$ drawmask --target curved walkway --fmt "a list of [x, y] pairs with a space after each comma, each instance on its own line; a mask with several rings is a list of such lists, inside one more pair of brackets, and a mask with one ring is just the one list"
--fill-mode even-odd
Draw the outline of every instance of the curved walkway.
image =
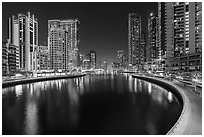
[[42, 81], [52, 80], [61, 79], [73, 78], [85, 76], [87, 74], [78, 74], [74, 75], [69, 75], [59, 76], [61, 75], [57, 76], [43, 77], [33, 77], [24, 79], [20, 79], [16, 80], [6, 81], [2, 82], [2, 88], [7, 88], [5, 87], [13, 86], [21, 84], [30, 83]]
[[[160, 82], [160, 84], [158, 85], [162, 86], [161, 83], [162, 82], [165, 84], [171, 85], [173, 87], [181, 94], [183, 101], [183, 109], [181, 114], [179, 118], [175, 124], [170, 130], [167, 134], [174, 135], [201, 135], [202, 133], [202, 98], [192, 90], [192, 86], [182, 84], [182, 83], [176, 80], [175, 80], [172, 82], [170, 82], [161, 78], [150, 77], [133, 75], [133, 77], [140, 79], [146, 80], [155, 83]], [[201, 90], [203, 89], [199, 89], [197, 90]], [[164, 84], [163, 87], [165, 88]]]
[[[194, 87], [193, 87], [189, 85], [185, 85], [182, 83], [176, 80], [172, 81], [174, 82], [171, 82], [178, 86], [182, 89], [183, 89], [185, 93], [189, 99], [189, 105], [190, 111], [188, 112], [189, 114], [190, 115], [183, 120], [186, 121], [186, 126], [181, 126], [180, 128], [182, 128], [185, 130], [181, 133], [184, 135], [201, 135], [202, 133], [202, 99], [199, 95], [194, 92], [193, 91]], [[202, 91], [202, 89], [201, 88], [197, 88], [198, 91], [199, 89], [201, 93]], [[174, 133], [170, 133], [172, 134], [176, 134], [176, 132]], [[178, 129], [176, 130], [179, 130], [179, 127]]]

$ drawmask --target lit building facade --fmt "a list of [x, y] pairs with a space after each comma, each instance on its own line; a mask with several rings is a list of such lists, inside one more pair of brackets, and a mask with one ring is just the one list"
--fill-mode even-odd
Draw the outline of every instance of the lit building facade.
[[17, 46], [13, 44], [9, 44], [8, 47], [8, 64], [9, 74], [11, 75], [15, 75], [16, 72], [19, 67], [19, 63], [17, 59], [18, 58], [18, 54], [19, 50], [18, 52], [18, 46]]
[[8, 75], [9, 71], [8, 70], [8, 46], [7, 42], [3, 41], [2, 44], [2, 76], [4, 76]]
[[37, 69], [38, 71], [49, 70], [48, 55], [48, 47], [43, 45], [39, 45], [37, 49]]
[[158, 2], [157, 17], [158, 15], [157, 20], [157, 39], [158, 55], [158, 60], [157, 58], [158, 66], [158, 71], [165, 71], [166, 65], [165, 61], [166, 59], [166, 52], [165, 35], [165, 3], [163, 2]]
[[152, 13], [151, 13], [149, 18], [148, 19], [148, 39], [147, 54], [147, 61], [155, 61], [153, 60], [158, 59], [158, 54], [159, 56], [158, 52], [157, 39], [157, 15], [155, 15]]
[[103, 69], [106, 70], [108, 69], [108, 65], [107, 61], [104, 61], [103, 64]]
[[103, 65], [101, 61], [100, 60], [97, 64], [97, 69], [103, 69]]
[[111, 68], [112, 66], [112, 70], [118, 70], [120, 67], [120, 63], [119, 65], [118, 61], [115, 61], [113, 62]]
[[138, 68], [139, 68], [141, 63], [141, 59], [140, 50], [141, 46], [140, 42], [141, 38], [141, 16], [136, 13], [129, 13], [128, 18], [128, 51], [129, 61], [129, 65], [132, 66], [132, 65], [137, 67]]
[[123, 50], [119, 50], [117, 54], [117, 58], [119, 67], [120, 69], [123, 65], [124, 61], [124, 54]]
[[91, 68], [95, 69], [96, 67], [96, 52], [92, 50], [90, 52], [90, 62]]
[[73, 68], [79, 66], [79, 60], [78, 62], [79, 56], [79, 51], [78, 47], [79, 41], [79, 20], [77, 19], [72, 19], [68, 20], [48, 20], [48, 43], [49, 59], [49, 63], [50, 69], [55, 70], [64, 70]]
[[84, 55], [80, 53], [79, 54], [79, 67], [83, 68], [81, 67], [83, 67], [83, 63]]
[[158, 18], [157, 14], [153, 13], [150, 13], [150, 15], [148, 19], [148, 37], [147, 35], [148, 42], [146, 48], [146, 61], [144, 67], [145, 70], [152, 71], [154, 72], [159, 71], [160, 67], [161, 48], [160, 46], [159, 48], [158, 39]]
[[146, 52], [147, 38], [146, 33], [142, 32], [141, 37], [141, 43], [140, 56], [141, 60], [141, 64], [143, 67], [146, 61]]
[[38, 45], [38, 22], [34, 15], [32, 15], [29, 11], [26, 15], [21, 13], [16, 16], [12, 16], [9, 20], [8, 38], [9, 46], [11, 46], [10, 49], [11, 50], [14, 52], [13, 50], [17, 50], [15, 51], [16, 63], [16, 69], [24, 70], [25, 71], [32, 71], [36, 70], [36, 65], [37, 67], [36, 60], [36, 49]]
[[88, 69], [92, 68], [91, 67], [91, 58], [90, 53], [89, 53], [85, 55], [83, 61], [83, 68]]
[[170, 71], [181, 71], [179, 72], [188, 71], [201, 71], [202, 69], [202, 15], [202, 3], [200, 2], [167, 2], [169, 3], [165, 3], [166, 23], [165, 37], [167, 53], [167, 69]]

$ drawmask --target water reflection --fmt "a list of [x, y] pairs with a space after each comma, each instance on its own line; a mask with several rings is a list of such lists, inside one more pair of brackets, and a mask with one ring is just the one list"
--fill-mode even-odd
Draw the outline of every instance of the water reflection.
[[173, 96], [171, 92], [168, 92], [168, 99], [171, 103], [173, 99]]
[[17, 97], [21, 96], [23, 92], [22, 87], [22, 85], [19, 85], [15, 86], [15, 92]]
[[151, 94], [152, 90], [152, 84], [150, 83], [148, 83], [148, 93]]
[[132, 92], [133, 92], [133, 79], [130, 75], [128, 78], [128, 82], [129, 86], [128, 84], [129, 87], [129, 91]]
[[[46, 81], [20, 85], [3, 89], [3, 103], [2, 107], [3, 129], [10, 129], [3, 134], [83, 134], [165, 134], [175, 122], [181, 110], [173, 94], [156, 85], [133, 78], [131, 75], [125, 74], [117, 74], [113, 73], [111, 74], [105, 74], [88, 75], [84, 77], [69, 79]], [[13, 125], [10, 121], [14, 123]]]
[[34, 103], [36, 102], [28, 102], [26, 106], [25, 117], [25, 134], [34, 135], [38, 133], [38, 115], [37, 117], [38, 113], [37, 115], [38, 111], [37, 113], [38, 109], [36, 104]]

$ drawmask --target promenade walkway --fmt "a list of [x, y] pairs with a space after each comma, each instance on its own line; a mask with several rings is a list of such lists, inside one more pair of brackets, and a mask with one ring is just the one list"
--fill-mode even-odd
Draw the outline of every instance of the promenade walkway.
[[173, 80], [172, 82], [166, 80], [162, 78], [150, 77], [133, 75], [133, 77], [140, 79], [146, 80], [150, 82], [152, 81], [154, 83], [160, 83], [161, 85], [161, 82], [166, 83], [169, 85], [170, 85], [176, 89], [182, 96], [184, 103], [183, 109], [181, 115], [175, 124], [170, 130], [167, 134], [170, 135], [202, 135], [202, 93], [202, 88], [197, 88], [195, 93], [194, 88], [196, 88], [192, 85], [189, 85], [185, 83], [181, 82], [177, 80]]
[[176, 80], [173, 80], [172, 84], [173, 83], [183, 89], [184, 92], [187, 96], [189, 100], [189, 105], [190, 111], [186, 112], [189, 113], [187, 118], [186, 116], [184, 120], [183, 118], [183, 121], [187, 121], [186, 126], [182, 126], [182, 124], [176, 131], [175, 129], [175, 133], [170, 133], [173, 134], [177, 134], [178, 131], [179, 133], [179, 128], [184, 128], [184, 129], [181, 134], [186, 135], [201, 135], [202, 133], [202, 101], [201, 94], [196, 94], [202, 92], [202, 88], [198, 88], [196, 89], [197, 91], [195, 93], [194, 88], [192, 85], [185, 84], [180, 82]]

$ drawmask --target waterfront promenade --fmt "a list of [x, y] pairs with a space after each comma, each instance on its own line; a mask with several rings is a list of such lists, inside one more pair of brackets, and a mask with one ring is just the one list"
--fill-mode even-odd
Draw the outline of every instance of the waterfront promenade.
[[[175, 133], [170, 133], [172, 134], [176, 134], [178, 132], [184, 135], [201, 135], [202, 133], [202, 101], [201, 94], [196, 94], [202, 92], [202, 88], [198, 88], [196, 89], [197, 91], [195, 93], [194, 88], [194, 87], [190, 85], [184, 85], [184, 83], [182, 83], [176, 80], [175, 80], [171, 83], [173, 83], [181, 88], [185, 93], [189, 99], [189, 106], [190, 110], [191, 111], [187, 112], [189, 116], [182, 120], [185, 121], [186, 121], [186, 126], [182, 125], [175, 130]], [[179, 129], [180, 128], [182, 129]]]
[[172, 82], [167, 81], [162, 78], [150, 77], [133, 75], [133, 77], [140, 79], [146, 80], [150, 82], [152, 81], [153, 83], [162, 82], [170, 85], [176, 89], [182, 97], [183, 101], [183, 109], [181, 115], [175, 124], [167, 134], [172, 135], [201, 135], [202, 133], [202, 99], [201, 95], [203, 94], [197, 94], [202, 92], [202, 88], [198, 88], [196, 89], [197, 91], [195, 93], [194, 88], [194, 87], [185, 83], [183, 83], [177, 80], [173, 80]]

